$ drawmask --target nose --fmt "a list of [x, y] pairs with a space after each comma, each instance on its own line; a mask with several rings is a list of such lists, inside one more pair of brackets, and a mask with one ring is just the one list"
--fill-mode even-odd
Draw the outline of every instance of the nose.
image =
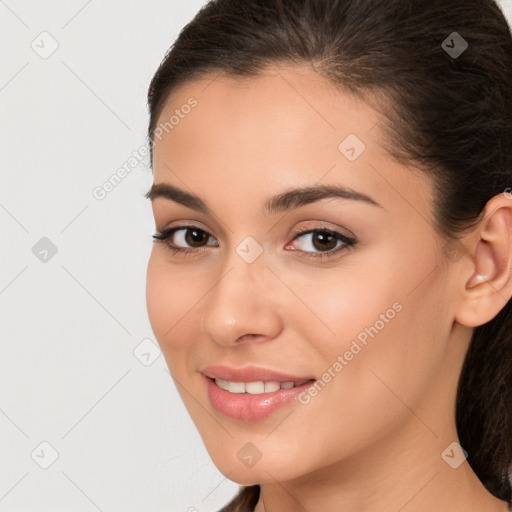
[[275, 339], [282, 330], [282, 323], [280, 313], [283, 305], [279, 300], [279, 282], [266, 266], [262, 257], [251, 263], [247, 263], [235, 253], [219, 274], [216, 283], [204, 299], [202, 315], [202, 331], [218, 344], [225, 346], [234, 346], [242, 343]]

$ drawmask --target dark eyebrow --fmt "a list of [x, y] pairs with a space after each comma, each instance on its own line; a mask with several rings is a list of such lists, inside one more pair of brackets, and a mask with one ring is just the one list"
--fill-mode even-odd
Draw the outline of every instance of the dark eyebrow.
[[[361, 201], [383, 208], [383, 207], [370, 197], [364, 194], [340, 186], [332, 185], [315, 185], [286, 191], [270, 198], [265, 204], [265, 210], [269, 213], [276, 213], [288, 210], [316, 202], [323, 199], [336, 197], [346, 199]], [[191, 194], [169, 184], [163, 183], [158, 184], [153, 184], [150, 189], [144, 196], [152, 201], [156, 198], [161, 197], [171, 200], [189, 208], [207, 214], [211, 214], [210, 210], [204, 201], [196, 195]]]

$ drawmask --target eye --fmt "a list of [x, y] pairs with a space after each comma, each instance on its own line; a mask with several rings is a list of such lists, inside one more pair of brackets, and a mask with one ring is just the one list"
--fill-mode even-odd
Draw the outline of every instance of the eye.
[[305, 253], [303, 257], [312, 258], [328, 258], [333, 256], [342, 250], [356, 245], [356, 240], [334, 230], [322, 227], [323, 228], [315, 228], [299, 232], [295, 234], [293, 241], [303, 239], [299, 244], [299, 251]]
[[[333, 256], [343, 250], [353, 246], [358, 242], [353, 238], [349, 237], [331, 229], [321, 227], [300, 231], [295, 234], [292, 242], [302, 239], [298, 249], [294, 248], [292, 250], [302, 253], [302, 257], [311, 258], [328, 258]], [[207, 232], [195, 226], [180, 226], [159, 231], [153, 235], [154, 241], [165, 243], [174, 255], [178, 253], [184, 256], [199, 252], [203, 252], [211, 238], [214, 242], [211, 246], [218, 247], [218, 242]]]
[[[178, 253], [186, 254], [189, 253], [196, 252], [204, 246], [203, 242], [207, 242], [214, 238], [205, 231], [194, 226], [180, 226], [174, 228], [166, 229], [158, 232], [153, 235], [154, 240], [158, 242], [163, 242], [172, 250], [173, 254]], [[187, 243], [190, 247], [186, 247]], [[218, 247], [218, 244], [213, 245]]]

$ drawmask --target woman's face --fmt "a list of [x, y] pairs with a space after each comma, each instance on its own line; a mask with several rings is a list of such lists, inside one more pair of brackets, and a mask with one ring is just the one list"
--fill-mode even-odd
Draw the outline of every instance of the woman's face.
[[[454, 350], [448, 342], [454, 335], [453, 265], [433, 227], [432, 186], [426, 175], [393, 162], [384, 150], [379, 115], [366, 104], [340, 92], [313, 71], [302, 67], [279, 67], [257, 77], [238, 79], [218, 76], [192, 82], [175, 90], [160, 116], [154, 155], [154, 184], [172, 187], [155, 189], [151, 202], [157, 231], [176, 229], [164, 242], [154, 242], [147, 273], [147, 303], [150, 322], [180, 394], [216, 466], [232, 480], [244, 484], [290, 480], [347, 461], [367, 456], [374, 458], [393, 448], [420, 450], [424, 439], [440, 443], [435, 459], [452, 439], [442, 437], [454, 421], [451, 413], [464, 345]], [[217, 376], [225, 381], [257, 383], [247, 387], [210, 379]], [[280, 383], [316, 379], [299, 387]], [[310, 187], [315, 191], [284, 195]], [[171, 245], [190, 252], [173, 252]], [[214, 366], [228, 367], [226, 374]]]

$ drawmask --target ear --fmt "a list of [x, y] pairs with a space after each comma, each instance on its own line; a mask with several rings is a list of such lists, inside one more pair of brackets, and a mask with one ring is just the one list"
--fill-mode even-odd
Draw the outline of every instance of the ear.
[[476, 327], [484, 324], [493, 319], [511, 298], [512, 290], [512, 201], [510, 194], [503, 193], [495, 196], [486, 204], [483, 218], [479, 223], [462, 242], [468, 249], [464, 257], [459, 263], [468, 266], [461, 273], [461, 299], [458, 303], [455, 314], [455, 319], [458, 323], [470, 327]]

